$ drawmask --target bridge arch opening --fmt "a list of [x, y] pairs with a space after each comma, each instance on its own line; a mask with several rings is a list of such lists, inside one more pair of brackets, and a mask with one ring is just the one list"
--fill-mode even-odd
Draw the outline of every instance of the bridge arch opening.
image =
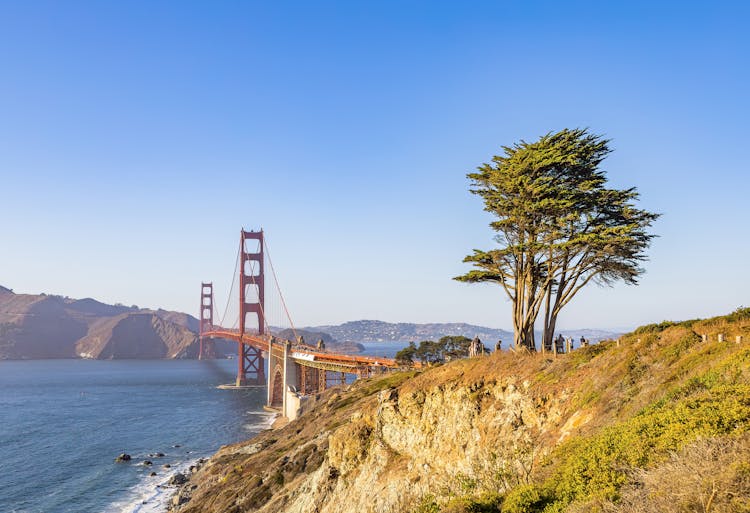
[[272, 391], [271, 395], [270, 406], [274, 408], [283, 408], [283, 370], [280, 365], [277, 364], [273, 372], [273, 377], [271, 385], [272, 387]]

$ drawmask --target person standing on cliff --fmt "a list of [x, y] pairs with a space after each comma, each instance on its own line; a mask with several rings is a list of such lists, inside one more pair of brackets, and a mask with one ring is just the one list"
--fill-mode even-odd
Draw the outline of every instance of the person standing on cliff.
[[562, 353], [565, 351], [564, 342], [564, 338], [562, 334], [558, 334], [558, 336], [555, 340], [555, 352], [558, 353]]
[[469, 356], [474, 357], [479, 356], [482, 352], [482, 344], [479, 337], [475, 337], [471, 342], [469, 350]]

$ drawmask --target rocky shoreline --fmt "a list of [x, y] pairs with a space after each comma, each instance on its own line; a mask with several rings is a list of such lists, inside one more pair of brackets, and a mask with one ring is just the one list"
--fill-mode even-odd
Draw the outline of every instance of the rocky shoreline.
[[[180, 511], [181, 507], [190, 501], [194, 492], [199, 486], [191, 481], [191, 477], [204, 467], [211, 464], [211, 459], [220, 451], [229, 446], [222, 446], [215, 454], [208, 458], [199, 458], [192, 464], [188, 468], [186, 473], [178, 472], [171, 477], [165, 486], [175, 487], [174, 491], [168, 500], [164, 513], [176, 513]], [[288, 420], [276, 413], [269, 421], [268, 427], [245, 441], [240, 443], [248, 443], [263, 433], [280, 429], [288, 424]]]
[[186, 503], [191, 499], [193, 490], [198, 486], [190, 483], [189, 476], [201, 469], [208, 460], [205, 458], [199, 458], [194, 464], [189, 466], [187, 475], [180, 472], [174, 474], [167, 483], [167, 486], [174, 486], [176, 488], [168, 503], [167, 512], [176, 511], [176, 508]]

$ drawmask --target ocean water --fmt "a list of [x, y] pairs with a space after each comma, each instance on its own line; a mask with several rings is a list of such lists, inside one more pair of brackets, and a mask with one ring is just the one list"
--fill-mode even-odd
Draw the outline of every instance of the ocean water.
[[365, 349], [361, 354], [365, 355], [383, 357], [394, 358], [397, 352], [409, 345], [409, 342], [363, 342]]
[[[266, 389], [220, 390], [215, 386], [234, 381], [236, 360], [192, 361], [164, 360], [142, 361], [39, 360], [35, 361], [0, 361], [0, 513], [139, 513], [162, 512], [172, 493], [166, 482], [176, 471], [185, 470], [198, 458], [209, 456], [222, 445], [247, 439], [269, 425], [272, 416], [262, 410]], [[128, 463], [114, 463], [115, 456], [125, 451], [134, 458]], [[153, 462], [151, 468], [142, 464], [147, 458]], [[147, 456], [159, 452], [166, 454], [160, 458]], [[159, 475], [149, 477], [153, 470]]]

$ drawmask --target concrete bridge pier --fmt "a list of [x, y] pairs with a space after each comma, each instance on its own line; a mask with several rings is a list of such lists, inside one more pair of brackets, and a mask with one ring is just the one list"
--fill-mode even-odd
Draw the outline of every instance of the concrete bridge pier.
[[282, 344], [283, 351], [279, 351], [278, 344], [275, 350], [271, 350], [269, 356], [269, 371], [267, 381], [267, 406], [278, 411], [287, 419], [292, 420], [297, 417], [297, 412], [300, 406], [300, 400], [296, 391], [300, 375], [299, 365], [294, 362], [291, 357], [291, 345], [288, 341]]

